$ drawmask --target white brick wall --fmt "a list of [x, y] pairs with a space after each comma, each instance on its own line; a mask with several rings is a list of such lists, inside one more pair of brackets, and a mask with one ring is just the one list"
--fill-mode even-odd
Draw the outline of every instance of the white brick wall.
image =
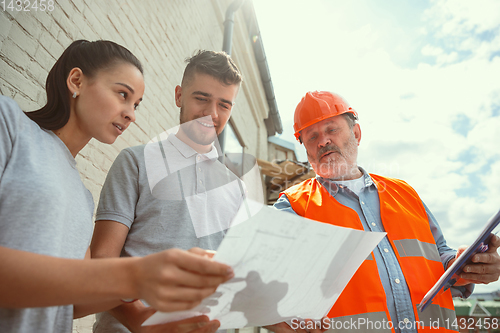
[[[174, 87], [180, 82], [185, 65], [183, 61], [198, 49], [221, 50], [223, 38], [223, 18], [230, 0], [145, 0], [141, 1], [127, 0], [56, 0], [54, 11], [0, 11], [0, 94], [14, 98], [23, 110], [28, 111], [41, 107], [46, 99], [44, 90], [45, 80], [49, 70], [66, 47], [75, 39], [106, 39], [114, 41], [130, 49], [143, 63], [145, 70], [146, 91], [137, 115], [137, 121], [113, 145], [108, 146], [93, 140], [77, 156], [78, 165], [83, 181], [92, 193], [96, 203], [108, 169], [121, 149], [146, 142], [155, 135], [177, 124], [178, 120], [178, 109], [174, 103]], [[236, 106], [233, 115], [237, 131], [244, 137], [246, 152], [263, 159], [267, 159], [267, 136], [263, 119], [268, 113], [265, 97], [241, 10], [236, 15], [232, 54], [235, 61], [243, 72], [245, 82], [236, 101]], [[93, 318], [89, 317], [74, 322], [74, 332], [89, 332]]]

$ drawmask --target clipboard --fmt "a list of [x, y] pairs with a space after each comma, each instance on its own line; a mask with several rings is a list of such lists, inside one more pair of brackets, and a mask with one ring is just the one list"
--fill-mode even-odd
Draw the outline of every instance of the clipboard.
[[472, 262], [471, 259], [474, 254], [487, 251], [489, 241], [493, 235], [493, 230], [500, 224], [500, 209], [495, 215], [491, 217], [486, 225], [472, 245], [467, 248], [460, 256], [445, 272], [431, 289], [426, 294], [418, 306], [420, 312], [423, 312], [432, 302], [435, 297], [448, 289], [455, 284], [459, 277], [458, 275], [462, 272], [464, 266]]

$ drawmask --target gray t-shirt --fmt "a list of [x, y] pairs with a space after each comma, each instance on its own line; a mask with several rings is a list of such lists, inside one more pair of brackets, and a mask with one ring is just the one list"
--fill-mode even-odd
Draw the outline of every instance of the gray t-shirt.
[[[84, 186], [77, 171], [75, 160], [65, 145], [53, 132], [42, 129], [25, 115], [13, 100], [0, 95], [0, 246], [63, 258], [83, 259], [90, 242], [92, 231], [93, 198], [91, 194]], [[55, 307], [20, 309], [12, 309], [0, 308], [0, 332], [45, 332], [49, 333], [60, 332], [68, 333], [72, 331], [73, 305]]]
[[[142, 256], [172, 248], [188, 249], [194, 247], [216, 250], [223, 238], [225, 229], [227, 229], [244, 198], [244, 184], [217, 159], [218, 155], [215, 147], [208, 154], [199, 154], [189, 146], [177, 138], [174, 134], [170, 134], [167, 139], [156, 143], [127, 148], [120, 153], [111, 167], [103, 186], [97, 211], [96, 220], [112, 220], [122, 223], [130, 229], [120, 256]], [[94, 328], [94, 332], [130, 332], [108, 313], [99, 313]]]

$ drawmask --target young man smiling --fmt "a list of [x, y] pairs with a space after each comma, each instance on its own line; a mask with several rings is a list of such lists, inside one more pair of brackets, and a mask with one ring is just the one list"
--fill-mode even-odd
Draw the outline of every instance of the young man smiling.
[[217, 135], [221, 133], [230, 117], [235, 98], [239, 89], [239, 82], [235, 84], [231, 84], [231, 80], [222, 81], [211, 74], [200, 72], [188, 72], [184, 77], [181, 86], [177, 86], [175, 90], [175, 98], [176, 104], [180, 109], [180, 130], [177, 134], [178, 138], [187, 143], [197, 151], [205, 153], [212, 149], [212, 144], [215, 140]]
[[[201, 51], [188, 60], [181, 85], [175, 88], [175, 101], [180, 110], [180, 124], [178, 132], [169, 134], [167, 138], [139, 146], [125, 149], [120, 153], [110, 169], [102, 190], [96, 217], [96, 224], [91, 247], [92, 258], [140, 256], [171, 248], [188, 249], [194, 247], [215, 251], [223, 238], [225, 232], [244, 198], [243, 188], [236, 176], [218, 161], [218, 153], [214, 143], [229, 119], [242, 80], [241, 73], [228, 55], [221, 52]], [[143, 332], [142, 322], [156, 311], [137, 300], [131, 303], [124, 304], [106, 313], [98, 314], [94, 332]], [[206, 317], [190, 323], [197, 332], [214, 332], [218, 326], [216, 322], [206, 323]], [[150, 332], [172, 330], [172, 324], [146, 328]]]

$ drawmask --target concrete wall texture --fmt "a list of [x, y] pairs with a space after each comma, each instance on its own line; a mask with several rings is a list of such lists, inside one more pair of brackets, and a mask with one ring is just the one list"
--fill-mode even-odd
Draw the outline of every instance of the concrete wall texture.
[[[146, 87], [144, 99], [136, 114], [137, 120], [113, 145], [106, 145], [93, 140], [76, 157], [83, 182], [92, 193], [96, 203], [107, 172], [120, 150], [127, 147], [147, 142], [156, 135], [178, 124], [178, 110], [174, 102], [174, 87], [180, 83], [185, 65], [184, 60], [199, 49], [221, 50], [223, 39], [223, 24], [225, 11], [231, 0], [105, 0], [57, 0], [44, 2], [47, 7], [44, 11], [31, 7], [19, 9], [14, 0], [10, 8], [0, 8], [0, 94], [12, 97], [24, 111], [34, 110], [44, 105], [46, 98], [44, 89], [46, 76], [58, 57], [71, 42], [78, 39], [96, 40], [101, 39], [112, 40], [126, 47], [138, 57], [144, 66]], [[267, 159], [267, 135], [263, 119], [267, 118], [268, 108], [244, 18], [240, 10], [235, 16], [232, 56], [244, 75], [244, 83], [237, 98], [232, 117], [235, 130], [243, 141], [245, 152], [262, 159]], [[91, 316], [75, 322], [74, 332], [90, 332]], [[5, 6], [9, 7], [11, 0], [5, 0]]]

